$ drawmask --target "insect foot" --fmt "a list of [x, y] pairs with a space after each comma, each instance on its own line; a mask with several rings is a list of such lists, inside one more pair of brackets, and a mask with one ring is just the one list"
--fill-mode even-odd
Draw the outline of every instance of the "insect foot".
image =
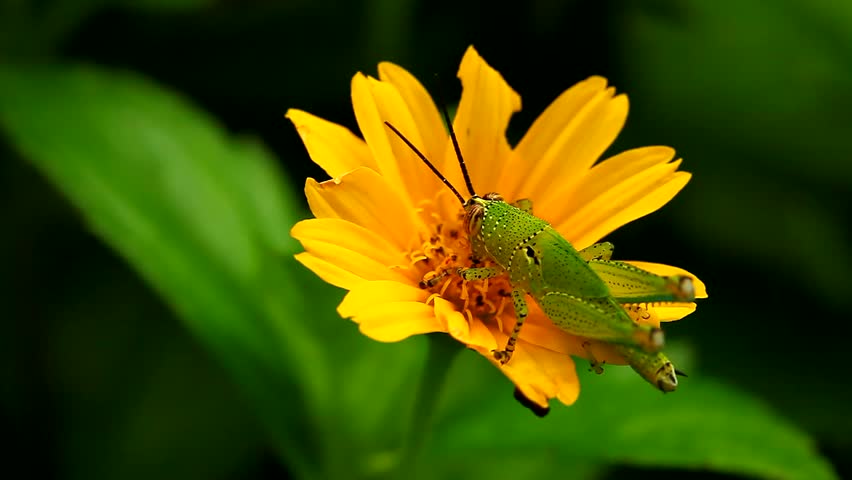
[[600, 375], [604, 373], [604, 371], [603, 367], [604, 363], [602, 362], [598, 362], [591, 360], [589, 362], [589, 371], [597, 374]]
[[589, 362], [589, 371], [592, 372], [592, 371], [599, 375], [604, 373], [603, 366], [605, 362], [599, 362], [595, 357], [591, 350], [591, 342], [587, 341], [582, 343], [582, 347], [586, 354], [587, 358]]
[[499, 361], [501, 365], [505, 365], [512, 357], [513, 351], [508, 349], [506, 350], [496, 350], [492, 351], [493, 357], [494, 355], [495, 360]]

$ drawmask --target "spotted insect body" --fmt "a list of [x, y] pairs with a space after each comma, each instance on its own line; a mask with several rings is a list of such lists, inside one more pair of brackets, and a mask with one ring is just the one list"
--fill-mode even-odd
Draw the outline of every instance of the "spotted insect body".
[[[612, 244], [600, 243], [578, 251], [547, 222], [532, 214], [533, 204], [530, 199], [520, 199], [510, 205], [497, 193], [489, 193], [481, 197], [475, 194], [454, 133], [450, 128], [450, 133], [470, 196], [466, 201], [455, 188], [413, 144], [392, 125], [385, 124], [440, 178], [462, 203], [464, 211], [464, 227], [470, 244], [474, 266], [488, 259], [489, 265], [461, 268], [425, 279], [420, 284], [426, 288], [434, 287], [448, 274], [457, 274], [465, 281], [485, 280], [506, 274], [512, 287], [511, 297], [517, 321], [504, 348], [493, 352], [495, 359], [504, 364], [510, 360], [528, 313], [527, 296], [531, 297], [557, 327], [571, 334], [591, 340], [615, 345], [635, 370], [663, 391], [677, 385], [676, 377], [672, 383], [665, 368], [651, 381], [650, 368], [667, 362], [659, 351], [663, 345], [663, 334], [659, 328], [635, 322], [622, 305], [643, 302], [691, 301], [694, 297], [691, 278], [683, 276], [663, 277], [622, 262], [611, 261]], [[592, 359], [593, 366], [598, 370], [600, 366]], [[446, 123], [452, 124], [444, 111]]]

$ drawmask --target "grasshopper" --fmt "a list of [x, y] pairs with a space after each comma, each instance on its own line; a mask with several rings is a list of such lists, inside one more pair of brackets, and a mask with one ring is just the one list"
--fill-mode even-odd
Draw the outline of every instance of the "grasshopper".
[[479, 196], [474, 189], [448, 114], [444, 109], [444, 116], [470, 197], [466, 200], [436, 167], [398, 130], [390, 122], [385, 123], [432, 171], [458, 198], [464, 209], [464, 225], [471, 247], [474, 263], [486, 259], [492, 261], [493, 266], [459, 268], [423, 281], [423, 286], [436, 286], [444, 276], [455, 272], [465, 281], [484, 280], [507, 274], [512, 288], [511, 297], [517, 320], [504, 349], [493, 351], [494, 359], [505, 365], [511, 358], [528, 312], [526, 295], [530, 295], [554, 324], [568, 333], [592, 340], [615, 344], [646, 354], [655, 354], [662, 348], [664, 340], [662, 329], [634, 322], [621, 304], [645, 302], [690, 301], [694, 296], [691, 279], [684, 276], [662, 277], [621, 262], [610, 261], [613, 248], [611, 243], [595, 244], [579, 252], [546, 221], [533, 215], [533, 204], [527, 198], [508, 204], [499, 193], [494, 192]]

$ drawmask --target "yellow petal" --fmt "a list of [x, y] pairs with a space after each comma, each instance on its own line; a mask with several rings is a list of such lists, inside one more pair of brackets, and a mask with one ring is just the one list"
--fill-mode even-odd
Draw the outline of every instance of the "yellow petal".
[[[502, 76], [482, 59], [473, 47], [469, 47], [462, 60], [458, 73], [463, 85], [462, 95], [453, 124], [460, 146], [461, 151], [468, 165], [474, 188], [481, 194], [497, 190], [499, 180], [509, 154], [510, 150], [505, 134], [510, 117], [521, 108], [521, 97], [506, 83]], [[440, 168], [444, 171], [454, 172], [459, 168], [452, 147], [448, 146], [444, 164]]]
[[576, 184], [612, 143], [624, 125], [628, 110], [628, 101], [625, 95], [614, 96], [615, 88], [606, 88], [606, 80], [600, 77], [592, 77], [569, 89], [556, 99], [534, 123], [512, 154], [512, 167], [506, 171], [520, 172], [518, 188], [510, 198], [532, 198], [544, 202], [552, 199], [541, 197], [541, 193], [553, 190], [554, 186], [565, 187]]
[[[612, 344], [610, 344], [599, 342], [591, 342], [587, 347], [597, 362], [607, 365], [627, 365], [626, 361], [617, 351]], [[581, 369], [583, 366], [581, 363]]]
[[659, 328], [661, 321], [654, 308], [648, 308], [648, 304], [640, 304], [638, 305], [625, 305], [624, 307], [630, 318], [637, 323], [654, 327]]
[[[333, 238], [333, 232], [329, 232], [324, 228], [315, 225], [325, 223], [315, 219], [298, 222], [292, 229], [292, 233], [303, 245], [307, 254], [314, 258], [333, 264], [338, 268], [364, 280], [392, 280], [402, 282], [413, 282], [406, 276], [407, 272], [390, 266], [405, 263], [405, 256], [393, 250], [382, 251], [378, 249], [370, 247], [370, 236], [362, 236], [363, 230], [356, 226], [349, 224], [352, 228], [340, 229], [342, 233], [339, 238]], [[340, 282], [348, 280], [349, 276], [337, 281], [327, 280], [331, 283], [341, 286]], [[311, 268], [303, 257], [298, 259]], [[337, 220], [338, 224], [343, 225], [349, 223]]]
[[338, 313], [345, 318], [353, 317], [362, 312], [382, 303], [405, 302], [425, 302], [429, 292], [411, 284], [392, 281], [381, 281], [365, 281], [352, 288], [338, 307]]
[[[364, 278], [387, 278], [389, 274], [394, 278], [408, 279], [410, 272], [391, 266], [408, 264], [406, 252], [394, 246], [376, 233], [353, 223], [336, 218], [300, 220], [291, 230], [291, 235], [301, 242], [306, 251], [319, 258], [337, 262], [342, 267]], [[407, 283], [414, 283], [413, 279]], [[366, 269], [375, 269], [372, 272]]]
[[[525, 342], [558, 353], [587, 358], [588, 354], [587, 348], [591, 348], [596, 360], [608, 363], [610, 359], [622, 360], [620, 356], [612, 355], [610, 351], [603, 350], [599, 351], [592, 347], [598, 342], [590, 342], [586, 339], [569, 334], [555, 326], [546, 316], [535, 303], [529, 303], [530, 312], [520, 337]], [[512, 325], [504, 324], [504, 329], [511, 331]]]
[[497, 347], [494, 337], [491, 333], [480, 320], [474, 318], [471, 322], [461, 313], [453, 303], [449, 302], [442, 298], [434, 298], [434, 311], [441, 324], [445, 326], [448, 333], [461, 342], [471, 347], [478, 347], [489, 352], [493, 350]]
[[367, 167], [376, 170], [377, 166], [365, 142], [353, 134], [346, 128], [297, 109], [289, 109], [286, 115], [294, 124], [312, 160], [325, 170], [331, 178], [336, 178], [360, 166]]
[[435, 298], [434, 301], [435, 302], [434, 309], [436, 316], [442, 324], [446, 326], [448, 333], [456, 339], [464, 342], [469, 337], [470, 331], [470, 326], [468, 321], [462, 313], [457, 310], [453, 304], [440, 298]]
[[312, 271], [323, 280], [332, 285], [345, 289], [350, 289], [363, 282], [364, 278], [338, 265], [337, 262], [324, 260], [306, 252], [295, 255], [296, 260]]
[[402, 249], [410, 248], [418, 242], [418, 230], [420, 223], [414, 212], [400, 197], [396, 190], [390, 187], [382, 176], [369, 168], [357, 168], [335, 181], [318, 182], [309, 178], [306, 183], [305, 192], [311, 210], [317, 218], [339, 218], [356, 224], [387, 238], [388, 242]]
[[697, 307], [695, 303], [679, 303], [670, 305], [654, 306], [650, 307], [654, 312], [660, 322], [667, 322], [679, 320], [695, 311]]
[[654, 166], [668, 162], [673, 159], [675, 152], [672, 148], [663, 146], [654, 146], [628, 150], [618, 154], [596, 165], [582, 177], [582, 181], [577, 184], [553, 184], [547, 189], [536, 195], [535, 213], [553, 224], [558, 225], [568, 220], [577, 208], [582, 206], [578, 201], [596, 198], [609, 190], [614, 186], [635, 176]]
[[[402, 282], [410, 281], [399, 269], [393, 269], [369, 256], [348, 249], [336, 244], [317, 241], [313, 241], [305, 244], [306, 252], [299, 255], [309, 255], [314, 258], [333, 264], [338, 268], [364, 280], [390, 280]], [[343, 285], [340, 280], [336, 281], [324, 278], [327, 282], [346, 288], [351, 288], [351, 284]], [[319, 272], [310, 267], [301, 256], [298, 260], [322, 276]], [[345, 277], [341, 280], [346, 280], [350, 277]]]
[[[582, 344], [583, 340], [578, 337], [569, 334], [560, 329], [553, 324], [535, 302], [528, 302], [529, 313], [519, 338], [525, 342], [539, 346], [559, 353], [575, 355], [584, 355]], [[503, 335], [511, 332], [514, 326], [515, 318], [511, 317], [503, 320]]]
[[360, 311], [357, 315], [353, 316], [353, 320], [359, 324], [359, 328], [362, 333], [377, 341], [386, 342], [396, 342], [414, 335], [427, 333], [445, 331], [436, 318], [432, 307], [422, 302], [392, 302], [375, 305], [371, 308]]
[[412, 150], [383, 123], [387, 121], [400, 131], [419, 151], [424, 144], [420, 129], [399, 92], [392, 84], [359, 74], [352, 79], [352, 98], [357, 122], [378, 165], [379, 171], [391, 187], [397, 191], [411, 209], [424, 199], [431, 199], [440, 187], [440, 182], [428, 169]]
[[[629, 261], [628, 263], [642, 269], [656, 274], [665, 276], [676, 275], [685, 275], [692, 278], [696, 298], [707, 298], [706, 286], [698, 277], [684, 269], [668, 265], [656, 263], [635, 261]], [[696, 310], [696, 304], [692, 302], [687, 303], [674, 303], [652, 306], [649, 308], [659, 322], [668, 322], [678, 320], [692, 313]]]
[[[392, 63], [382, 62], [378, 66], [379, 77], [383, 82], [387, 82], [395, 88], [408, 108], [414, 124], [419, 132], [422, 144], [417, 145], [421, 152], [436, 165], [441, 164], [448, 139], [448, 135], [440, 115], [431, 97], [421, 83], [406, 70]], [[421, 168], [428, 168], [422, 164]], [[427, 171], [423, 170], [424, 176]]]
[[575, 402], [579, 394], [580, 385], [577, 377], [574, 363], [570, 356], [556, 352], [524, 342], [519, 342], [512, 358], [507, 364], [500, 367], [501, 371], [510, 378], [526, 397], [544, 407], [548, 405], [548, 399], [556, 398], [566, 405], [570, 405]]
[[649, 167], [642, 172], [618, 183], [590, 198], [573, 198], [572, 203], [582, 206], [566, 220], [554, 227], [579, 250], [598, 241], [609, 233], [627, 223], [657, 210], [669, 201], [684, 187], [691, 177], [689, 173], [675, 171], [679, 165], [680, 161]]

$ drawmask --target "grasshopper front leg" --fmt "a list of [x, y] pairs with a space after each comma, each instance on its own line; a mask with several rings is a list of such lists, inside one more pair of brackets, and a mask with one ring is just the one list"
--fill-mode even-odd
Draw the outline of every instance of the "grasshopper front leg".
[[[521, 330], [524, 322], [528, 314], [528, 308], [525, 298], [525, 293], [522, 289], [515, 288], [512, 292], [512, 296], [513, 304], [516, 315], [516, 323], [504, 349], [493, 352], [494, 358], [502, 364], [506, 364], [511, 359]], [[492, 266], [488, 267], [460, 268], [455, 271], [464, 281], [476, 281], [490, 279], [502, 274], [506, 271], [498, 267]], [[421, 287], [432, 287], [438, 284], [450, 271], [421, 282]]]
[[619, 261], [609, 261], [605, 258], [589, 260], [589, 265], [596, 274], [607, 284], [614, 299], [620, 303], [669, 302], [692, 302], [695, 298], [695, 288], [691, 277], [683, 275], [662, 276], [643, 270], [628, 263]]
[[[524, 322], [528, 315], [528, 308], [525, 298], [525, 292], [518, 288], [512, 290], [513, 305], [516, 315], [516, 323], [504, 349], [493, 352], [494, 358], [502, 364], [506, 364], [511, 359], [521, 330]], [[490, 279], [505, 272], [497, 267], [477, 267], [460, 270], [459, 274], [465, 281]]]
[[528, 307], [525, 298], [525, 293], [522, 289], [515, 288], [512, 292], [513, 305], [516, 315], [516, 322], [506, 346], [503, 350], [493, 352], [494, 358], [502, 364], [506, 364], [511, 358], [515, 349], [515, 346], [524, 322], [528, 315]]
[[497, 276], [503, 273], [503, 270], [497, 267], [475, 267], [471, 268], [465, 268], [449, 269], [437, 275], [421, 280], [420, 285], [421, 288], [431, 288], [438, 284], [448, 275], [452, 273], [456, 273], [465, 281], [486, 280]]

